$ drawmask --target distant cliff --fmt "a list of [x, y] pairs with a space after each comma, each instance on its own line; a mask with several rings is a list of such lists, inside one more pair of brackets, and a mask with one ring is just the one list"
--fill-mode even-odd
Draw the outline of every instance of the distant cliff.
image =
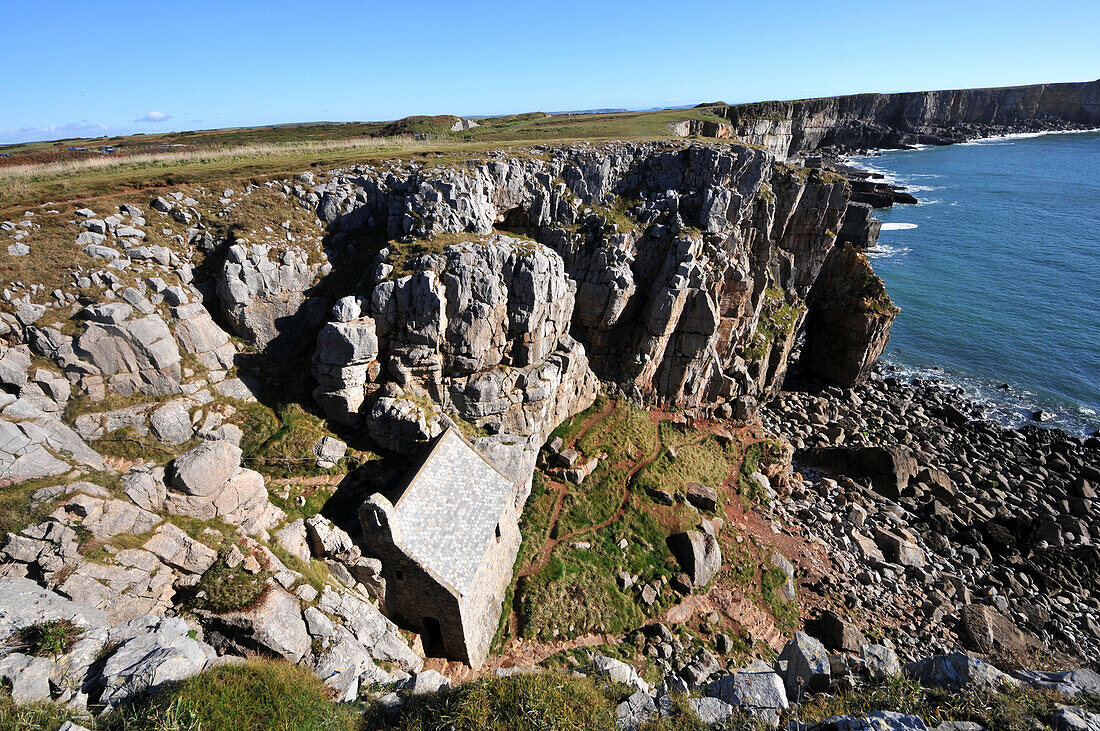
[[746, 142], [765, 146], [782, 159], [803, 152], [831, 149], [841, 152], [877, 148], [897, 148], [920, 144], [949, 144], [977, 138], [1012, 133], [1080, 129], [1100, 127], [1100, 80], [1089, 82], [1049, 84], [996, 88], [879, 94], [869, 93], [801, 100], [762, 102], [713, 108], [715, 113], [729, 120], [733, 134]]

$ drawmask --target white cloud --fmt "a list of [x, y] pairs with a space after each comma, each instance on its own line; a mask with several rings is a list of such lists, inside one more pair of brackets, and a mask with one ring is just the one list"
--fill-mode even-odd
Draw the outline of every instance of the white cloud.
[[152, 111], [147, 114], [134, 120], [135, 122], [142, 123], [156, 123], [166, 121], [172, 118], [172, 115], [167, 114], [157, 111]]
[[86, 119], [63, 124], [44, 127], [35, 127], [27, 125], [17, 128], [11, 128], [0, 130], [0, 144], [16, 144], [16, 143], [77, 137], [97, 137], [107, 134], [108, 130], [104, 125], [97, 123], [89, 123]]

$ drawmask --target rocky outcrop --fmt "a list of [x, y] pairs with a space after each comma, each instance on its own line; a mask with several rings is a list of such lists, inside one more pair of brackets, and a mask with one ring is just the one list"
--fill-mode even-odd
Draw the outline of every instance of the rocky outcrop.
[[75, 354], [89, 363], [103, 375], [111, 389], [125, 397], [139, 392], [148, 395], [164, 395], [179, 392], [182, 372], [178, 345], [167, 325], [157, 314], [151, 314], [135, 319], [129, 319], [133, 309], [123, 302], [110, 305], [89, 307], [86, 311], [93, 320], [75, 340], [73, 346]]
[[833, 384], [849, 387], [866, 380], [889, 340], [890, 327], [900, 311], [892, 302], [881, 280], [875, 276], [869, 261], [854, 245], [845, 244], [834, 248], [827, 258], [819, 276], [809, 294], [805, 329], [806, 339], [799, 362], [805, 371]]
[[272, 528], [285, 518], [285, 514], [269, 501], [263, 476], [254, 471], [240, 467], [241, 449], [228, 441], [207, 441], [177, 458], [170, 467], [167, 476], [169, 488], [166, 497], [166, 508], [171, 512], [205, 520], [217, 518], [241, 527], [248, 533], [254, 533]]
[[[314, 395], [333, 419], [354, 423], [361, 417], [359, 411], [370, 393], [379, 394], [366, 413], [372, 436], [386, 447], [397, 448], [438, 433], [434, 404], [475, 426], [545, 438], [554, 425], [593, 402], [597, 385], [581, 346], [568, 335], [574, 296], [560, 257], [547, 247], [502, 235], [444, 246], [441, 253], [421, 256], [411, 265], [417, 272], [392, 278], [395, 252], [384, 251], [376, 268], [368, 317], [353, 306], [335, 308], [334, 316], [356, 318], [323, 326], [313, 359], [314, 374], [320, 384]], [[383, 379], [392, 387], [380, 392]]]
[[711, 110], [729, 121], [736, 136], [747, 142], [764, 146], [781, 158], [829, 147], [842, 152], [878, 148], [896, 148], [920, 144], [948, 144], [991, 135], [1049, 130], [1086, 129], [1100, 126], [1100, 81], [1076, 83], [1045, 84], [1013, 87], [881, 94], [861, 94], [791, 101], [778, 101], [715, 107]]
[[315, 283], [323, 265], [309, 263], [307, 255], [299, 248], [291, 247], [281, 252], [272, 252], [268, 245], [237, 243], [229, 247], [223, 264], [215, 280], [219, 301], [224, 315], [235, 331], [245, 337], [258, 347], [266, 346], [280, 334], [289, 331], [288, 322], [297, 316], [306, 299], [305, 292]]
[[370, 430], [395, 446], [431, 437], [435, 416], [444, 412], [490, 431], [545, 435], [556, 423], [587, 403], [593, 381], [587, 370], [640, 401], [690, 408], [743, 400], [746, 414], [773, 394], [785, 376], [788, 355], [803, 324], [806, 299], [831, 249], [845, 210], [847, 185], [838, 176], [787, 169], [764, 151], [735, 145], [619, 143], [554, 149], [547, 159], [492, 155], [490, 161], [463, 169], [406, 167], [356, 168], [317, 186], [319, 216], [332, 232], [333, 252], [345, 246], [357, 252], [374, 240], [381, 252], [356, 290], [357, 299], [345, 297], [321, 332], [313, 360], [318, 400], [334, 420], [408, 425], [408, 432], [385, 438], [397, 425]]

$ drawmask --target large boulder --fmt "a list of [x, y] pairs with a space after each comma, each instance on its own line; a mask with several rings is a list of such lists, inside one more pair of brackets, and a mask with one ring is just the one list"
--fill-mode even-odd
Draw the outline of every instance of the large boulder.
[[746, 667], [724, 676], [710, 683], [706, 688], [706, 695], [720, 700], [749, 714], [764, 721], [777, 723], [780, 711], [790, 706], [783, 679], [771, 666], [761, 660], [755, 660]]
[[888, 341], [892, 323], [900, 311], [892, 302], [881, 280], [874, 273], [869, 260], [851, 243], [834, 246], [827, 258], [807, 298], [809, 308], [805, 325], [806, 339], [799, 362], [811, 373], [841, 387], [851, 387], [866, 380]]
[[0, 579], [0, 646], [19, 629], [46, 621], [66, 620], [83, 629], [108, 626], [108, 620], [105, 612], [90, 605], [69, 599], [55, 592], [41, 587], [35, 582], [27, 578], [9, 577]]
[[217, 518], [241, 527], [250, 534], [270, 529], [279, 524], [286, 514], [270, 502], [262, 474], [239, 467], [241, 449], [227, 440], [204, 442], [195, 448], [181, 455], [171, 464], [167, 474], [172, 490], [167, 493], [166, 506], [172, 512], [206, 520]]
[[694, 587], [702, 587], [709, 583], [721, 568], [722, 562], [721, 548], [715, 536], [698, 531], [687, 531], [670, 536], [667, 540], [669, 548], [691, 580]]
[[147, 616], [132, 620], [111, 630], [111, 643], [120, 643], [117, 650], [107, 659], [102, 668], [102, 690], [100, 701], [109, 707], [116, 706], [123, 701], [173, 682], [182, 680], [200, 672], [216, 660], [217, 655], [213, 648], [191, 637], [192, 629], [182, 619]]
[[960, 617], [963, 627], [973, 649], [984, 654], [1002, 653], [1014, 657], [1019, 657], [1030, 651], [1044, 648], [1042, 641], [1030, 633], [1020, 629], [1007, 617], [989, 605], [971, 604], [963, 607]]
[[166, 323], [155, 313], [142, 318], [116, 323], [91, 322], [73, 342], [75, 354], [92, 365], [107, 378], [107, 382], [116, 393], [127, 396], [137, 393], [149, 395], [165, 395], [179, 392], [182, 373], [181, 359], [177, 343]]
[[780, 663], [787, 663], [784, 675], [785, 685], [788, 697], [799, 700], [806, 694], [826, 690], [831, 682], [831, 667], [828, 654], [821, 642], [802, 632], [795, 632], [794, 637], [787, 643], [778, 659]]
[[836, 446], [802, 449], [795, 456], [796, 462], [825, 471], [858, 479], [869, 478], [875, 491], [891, 499], [897, 499], [907, 486], [910, 479], [918, 470], [918, 462], [906, 448], [899, 446]]
[[311, 642], [298, 599], [270, 580], [268, 589], [263, 598], [256, 606], [240, 611], [217, 614], [209, 612], [201, 612], [208, 627], [223, 637], [225, 646], [233, 649], [242, 654], [258, 652], [274, 653], [294, 662], [300, 661], [310, 652]]
[[926, 686], [955, 690], [971, 686], [983, 688], [995, 688], [1002, 685], [1014, 685], [1020, 683], [982, 659], [959, 652], [942, 655], [934, 655], [905, 665], [903, 671], [906, 676]]

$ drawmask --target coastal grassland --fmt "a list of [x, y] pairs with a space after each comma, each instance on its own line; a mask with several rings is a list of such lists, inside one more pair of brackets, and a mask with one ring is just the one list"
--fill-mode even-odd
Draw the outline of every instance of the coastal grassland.
[[565, 420], [555, 428], [551, 434], [551, 439], [560, 437], [565, 445], [571, 444], [581, 433], [584, 429], [586, 424], [594, 417], [608, 409], [609, 399], [605, 393], [601, 392], [589, 408]]
[[[621, 519], [597, 531], [589, 532], [556, 546], [545, 566], [535, 574], [521, 579], [518, 585], [521, 636], [545, 641], [558, 637], [573, 637], [588, 633], [623, 633], [638, 626], [666, 605], [670, 595], [666, 592], [649, 608], [637, 598], [635, 589], [622, 590], [617, 583], [619, 573], [624, 572], [638, 578], [639, 583], [658, 582], [674, 573], [675, 567], [665, 541], [668, 533], [652, 514], [632, 506], [627, 508]], [[619, 547], [625, 539], [626, 548]]]
[[644, 458], [655, 453], [660, 444], [657, 424], [650, 419], [649, 412], [638, 408], [623, 399], [617, 402], [612, 412], [589, 428], [576, 442], [576, 448], [587, 457], [596, 457], [603, 453], [607, 455], [606, 460], [613, 468], [627, 460]]
[[696, 441], [685, 440], [680, 446], [673, 446], [665, 436], [666, 432], [676, 432], [666, 423], [662, 424], [662, 442], [667, 445], [654, 460], [641, 469], [634, 478], [634, 486], [643, 490], [656, 489], [675, 495], [683, 495], [686, 483], [695, 482], [717, 489], [728, 477], [739, 454], [735, 444], [724, 446], [712, 435], [700, 438], [696, 434]]
[[208, 729], [264, 729], [292, 731], [351, 731], [361, 727], [359, 714], [355, 706], [330, 702], [328, 691], [308, 668], [283, 661], [254, 658], [244, 663], [213, 668], [172, 686], [165, 691], [111, 713], [95, 724], [95, 731], [204, 731]]
[[[555, 115], [533, 113], [478, 120], [480, 127], [456, 133], [449, 132], [450, 116], [405, 118], [392, 123], [292, 125], [248, 129], [214, 130], [159, 136], [139, 136], [93, 140], [69, 140], [2, 147], [13, 156], [0, 165], [0, 218], [23, 214], [15, 209], [50, 201], [93, 200], [106, 194], [190, 185], [206, 185], [215, 188], [237, 185], [252, 179], [287, 176], [314, 167], [325, 169], [407, 155], [442, 157], [457, 162], [502, 145], [620, 139], [668, 139], [669, 124], [687, 119], [721, 120], [707, 108], [623, 113]], [[103, 144], [115, 145], [116, 153], [102, 156], [94, 149]], [[88, 152], [68, 152], [70, 146], [87, 146]], [[427, 135], [427, 139], [416, 139], [415, 134]]]

